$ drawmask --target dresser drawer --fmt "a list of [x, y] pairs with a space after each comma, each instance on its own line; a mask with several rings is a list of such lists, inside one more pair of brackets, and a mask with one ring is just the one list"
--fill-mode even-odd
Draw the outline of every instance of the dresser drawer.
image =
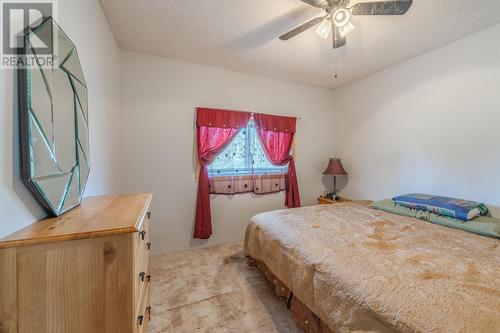
[[136, 320], [135, 332], [139, 333], [148, 332], [149, 323], [151, 319], [151, 310], [149, 292], [149, 283], [145, 287], [145, 292], [143, 295], [146, 297], [143, 297], [138, 305], [138, 309], [137, 313]]
[[143, 218], [143, 220], [138, 232], [137, 231], [135, 248], [136, 250], [136, 254], [139, 255], [139, 253], [146, 251], [149, 252], [150, 246], [151, 248], [150, 233], [150, 218], [151, 214], [149, 211]]
[[145, 296], [149, 289], [150, 281], [151, 277], [149, 267], [149, 256], [143, 256], [143, 259], [138, 261], [136, 264], [136, 273], [134, 277], [134, 289], [135, 301], [137, 305], [136, 309], [139, 309], [139, 305], [141, 301]]
[[139, 232], [134, 235], [134, 259], [137, 267], [143, 265], [143, 262], [149, 258], [151, 245], [150, 238], [150, 231], [149, 226], [150, 222], [145, 217], [145, 219]]

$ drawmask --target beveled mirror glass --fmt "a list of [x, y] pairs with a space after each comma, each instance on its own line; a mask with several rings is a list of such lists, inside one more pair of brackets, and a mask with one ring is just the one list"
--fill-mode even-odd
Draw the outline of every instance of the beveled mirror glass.
[[[23, 180], [30, 190], [47, 211], [57, 216], [78, 205], [84, 192], [89, 173], [89, 157], [87, 95], [86, 83], [75, 46], [52, 18], [47, 18], [40, 25], [25, 32], [25, 44], [23, 52], [27, 59], [37, 59], [35, 62], [26, 61], [26, 66], [19, 68], [20, 108]], [[52, 62], [47, 62], [47, 53], [52, 58]]]

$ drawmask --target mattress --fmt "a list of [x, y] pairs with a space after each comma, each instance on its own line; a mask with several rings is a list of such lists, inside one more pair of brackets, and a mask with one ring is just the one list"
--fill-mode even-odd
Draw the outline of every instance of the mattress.
[[246, 231], [245, 240], [245, 254], [263, 262], [293, 293], [304, 304], [335, 332], [371, 331], [382, 332], [500, 332], [500, 240], [432, 224], [414, 218], [395, 215], [352, 203], [331, 204], [267, 212], [254, 216]]

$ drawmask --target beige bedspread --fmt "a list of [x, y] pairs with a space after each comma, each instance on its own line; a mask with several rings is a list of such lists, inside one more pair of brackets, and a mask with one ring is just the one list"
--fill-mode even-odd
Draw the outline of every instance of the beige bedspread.
[[500, 332], [500, 241], [411, 218], [394, 215], [352, 203], [323, 205], [268, 212], [254, 216], [246, 231], [245, 244], [245, 254], [265, 262], [271, 271], [293, 291], [295, 295], [325, 322], [334, 332], [367, 331], [438, 332]]

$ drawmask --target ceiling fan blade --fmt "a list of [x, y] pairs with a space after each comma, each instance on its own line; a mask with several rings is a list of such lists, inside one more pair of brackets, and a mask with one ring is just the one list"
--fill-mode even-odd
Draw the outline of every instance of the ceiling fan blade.
[[327, 0], [301, 0], [304, 2], [310, 5], [315, 7], [320, 8], [326, 9], [329, 8], [329, 4]]
[[339, 28], [334, 25], [333, 24], [332, 35], [333, 47], [334, 49], [339, 48], [345, 45], [346, 43], [346, 39], [345, 35], [344, 37], [341, 36]]
[[412, 4], [413, 0], [397, 0], [395, 1], [369, 2], [365, 3], [359, 3], [353, 6], [351, 11], [353, 15], [403, 15], [408, 11]]
[[323, 21], [326, 17], [327, 16], [323, 16], [321, 17], [317, 17], [299, 26], [284, 34], [279, 37], [280, 40], [287, 40], [318, 24]]

